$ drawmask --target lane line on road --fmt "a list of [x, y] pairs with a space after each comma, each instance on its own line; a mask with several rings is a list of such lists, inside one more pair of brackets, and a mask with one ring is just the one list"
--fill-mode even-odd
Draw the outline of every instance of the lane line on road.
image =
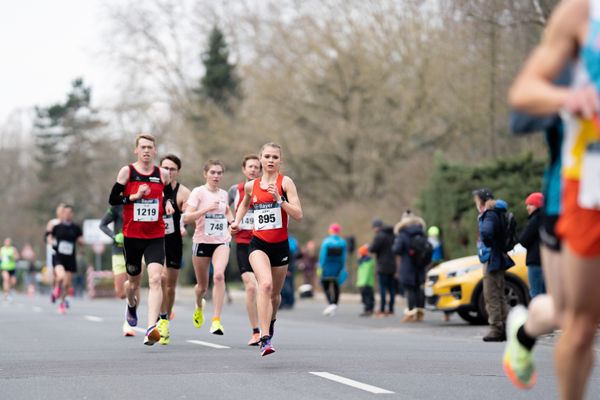
[[35, 312], [42, 312], [43, 310], [44, 309], [38, 306], [33, 306], [32, 309]]
[[105, 319], [95, 316], [87, 315], [83, 317], [85, 319], [92, 322], [103, 322], [104, 320]]
[[205, 346], [218, 349], [228, 349], [231, 347], [227, 346], [201, 341], [195, 340], [187, 340], [188, 343], [191, 343]]
[[393, 394], [394, 392], [353, 380], [337, 375], [326, 372], [308, 372], [311, 374], [327, 379], [343, 384], [359, 389], [375, 394]]

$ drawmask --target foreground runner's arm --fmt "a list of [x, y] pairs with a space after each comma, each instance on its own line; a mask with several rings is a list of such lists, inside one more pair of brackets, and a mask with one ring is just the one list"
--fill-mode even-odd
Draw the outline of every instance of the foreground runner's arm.
[[583, 42], [585, 26], [578, 22], [586, 20], [589, 7], [587, 0], [573, 0], [560, 3], [549, 22], [540, 45], [535, 49], [517, 78], [510, 91], [509, 102], [515, 108], [522, 111], [540, 115], [557, 113], [564, 107], [569, 111], [575, 114], [581, 114], [587, 118], [591, 118], [600, 108], [600, 102], [595, 89], [591, 86], [573, 89], [557, 86], [551, 82], [570, 60], [574, 59], [578, 49], [577, 42]]
[[236, 212], [234, 220], [230, 225], [230, 231], [232, 235], [238, 234], [239, 230], [239, 225], [244, 216], [247, 212], [250, 206], [251, 201], [252, 189], [254, 180], [252, 180], [247, 182], [244, 186], [244, 197], [240, 203]]
[[182, 214], [182, 218], [185, 224], [195, 222], [199, 218], [203, 216], [209, 212], [213, 210], [218, 209], [219, 205], [219, 201], [215, 201], [217, 202], [210, 203], [205, 207], [201, 209], [197, 209], [197, 208], [188, 204], [186, 208], [186, 213]]
[[110, 223], [115, 221], [115, 217], [112, 211], [112, 207], [107, 210], [107, 211], [101, 220], [99, 227], [102, 231], [103, 232], [112, 239], [115, 240], [115, 232], [108, 226]]
[[180, 184], [179, 190], [177, 194], [177, 198], [176, 200], [180, 211], [182, 215], [182, 218], [180, 218], [180, 229], [182, 237], [187, 235], [187, 231], [185, 228], [186, 223], [185, 222], [183, 216], [187, 210], [187, 202], [189, 198], [191, 191], [185, 186]]
[[140, 185], [136, 194], [132, 194], [126, 197], [124, 195], [125, 186], [129, 180], [129, 166], [125, 166], [121, 168], [118, 174], [116, 182], [113, 186], [109, 198], [109, 204], [114, 205], [120, 205], [135, 201], [141, 198], [145, 195], [150, 193], [150, 187], [146, 184]]
[[294, 183], [290, 177], [284, 176], [282, 183], [282, 188], [286, 195], [288, 200], [282, 199], [275, 187], [269, 187], [268, 191], [272, 194], [275, 199], [280, 205], [284, 211], [296, 221], [301, 221], [303, 214], [299, 198], [297, 193], [297, 189]]

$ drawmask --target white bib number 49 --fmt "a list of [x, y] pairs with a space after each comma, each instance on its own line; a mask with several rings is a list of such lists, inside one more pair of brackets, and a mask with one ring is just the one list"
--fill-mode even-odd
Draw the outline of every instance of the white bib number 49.
[[244, 216], [242, 219], [240, 226], [239, 225], [240, 230], [252, 230], [254, 226], [254, 217], [253, 210], [249, 210]]
[[225, 214], [206, 214], [205, 216], [204, 233], [209, 236], [220, 236], [224, 235], [225, 231], [227, 228], [227, 220]]
[[154, 199], [146, 200], [142, 199], [134, 202], [134, 221], [143, 222], [154, 222], [158, 221], [159, 213], [159, 206], [158, 199]]
[[282, 220], [281, 207], [275, 203], [273, 203], [266, 207], [254, 210], [254, 226], [256, 230], [263, 230], [278, 229], [283, 227]]
[[171, 234], [175, 232], [174, 220], [172, 215], [164, 215], [163, 218], [165, 225], [165, 234], [167, 235]]

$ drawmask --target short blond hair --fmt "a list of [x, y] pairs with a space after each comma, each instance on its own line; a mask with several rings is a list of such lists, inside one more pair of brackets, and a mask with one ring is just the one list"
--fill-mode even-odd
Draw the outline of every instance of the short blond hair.
[[139, 143], [140, 140], [143, 139], [151, 141], [154, 144], [156, 144], [156, 141], [154, 136], [150, 134], [146, 133], [141, 133], [136, 136], [135, 145], [137, 147]]
[[270, 147], [277, 149], [280, 153], [281, 156], [282, 154], [282, 149], [280, 145], [274, 142], [270, 142], [265, 144], [261, 147], [259, 154], [261, 157], [265, 148]]

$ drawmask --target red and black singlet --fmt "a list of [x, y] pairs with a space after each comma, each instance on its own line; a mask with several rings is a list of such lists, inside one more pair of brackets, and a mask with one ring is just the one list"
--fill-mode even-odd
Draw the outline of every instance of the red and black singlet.
[[[277, 243], [287, 240], [288, 236], [288, 215], [268, 191], [260, 188], [260, 178], [256, 178], [253, 183], [251, 205], [253, 209], [254, 219], [254, 226], [253, 235], [266, 242], [273, 243]], [[278, 193], [283, 197], [283, 189], [282, 187], [283, 175], [278, 175], [276, 183]]]
[[125, 237], [133, 238], [150, 239], [157, 238], [165, 236], [165, 225], [163, 219], [163, 195], [164, 183], [162, 180], [160, 169], [155, 165], [151, 174], [147, 175], [143, 174], [136, 170], [134, 166], [130, 163], [129, 168], [129, 180], [125, 186], [124, 197], [137, 193], [139, 186], [146, 184], [150, 187], [151, 193], [134, 202], [123, 205], [123, 233]]

